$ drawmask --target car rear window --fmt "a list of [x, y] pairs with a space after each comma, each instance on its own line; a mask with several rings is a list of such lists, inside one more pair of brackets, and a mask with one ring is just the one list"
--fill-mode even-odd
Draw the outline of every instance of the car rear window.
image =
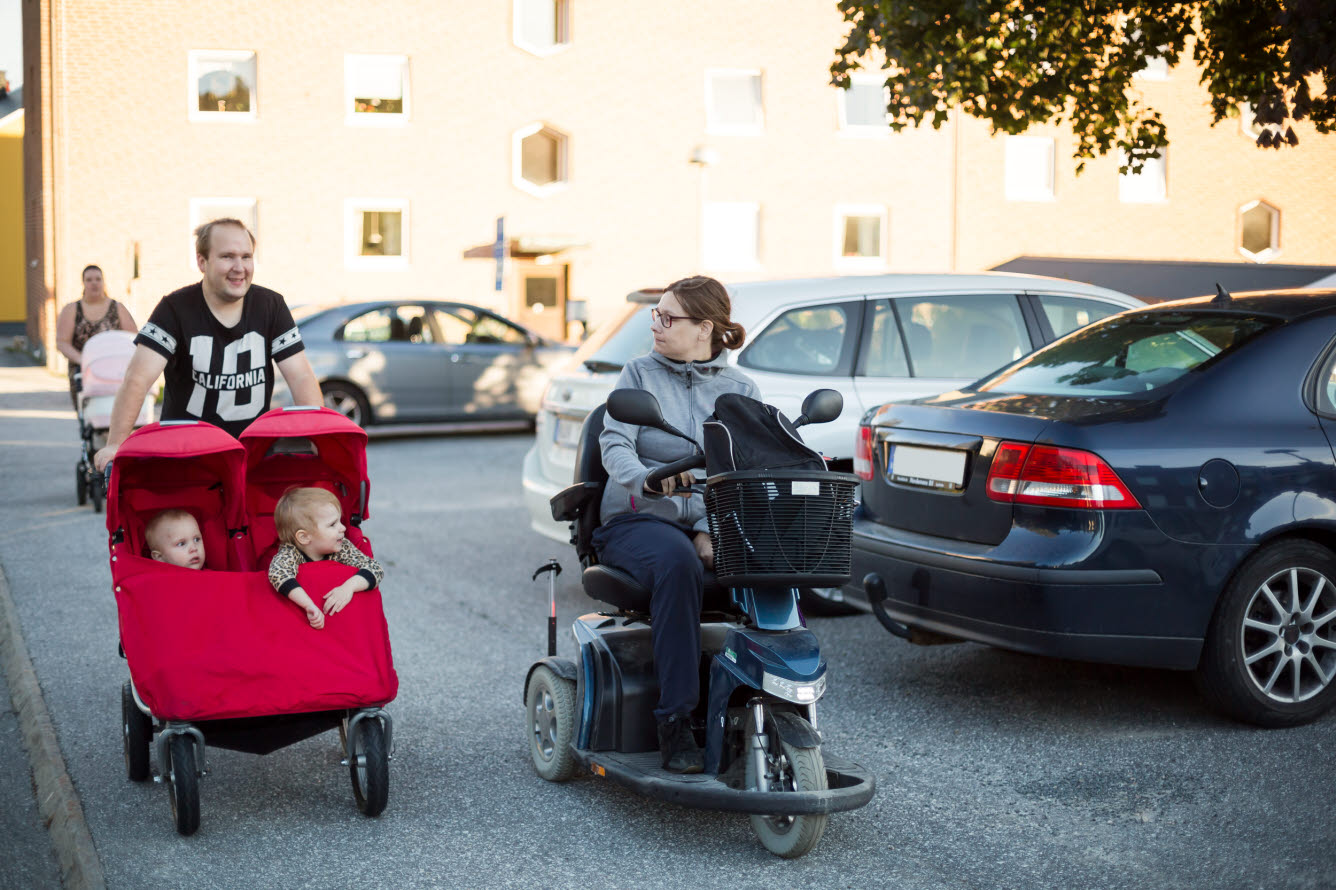
[[1060, 396], [1124, 396], [1151, 393], [1212, 362], [1263, 331], [1279, 323], [1276, 318], [1226, 313], [1150, 312], [1118, 316], [1086, 327], [1044, 348], [999, 375], [980, 381], [975, 387], [981, 391]]
[[622, 314], [601, 326], [576, 352], [574, 360], [575, 365], [583, 364], [593, 371], [618, 371], [631, 358], [649, 353], [654, 343], [650, 329], [650, 308], [655, 304], [635, 303], [627, 306]]

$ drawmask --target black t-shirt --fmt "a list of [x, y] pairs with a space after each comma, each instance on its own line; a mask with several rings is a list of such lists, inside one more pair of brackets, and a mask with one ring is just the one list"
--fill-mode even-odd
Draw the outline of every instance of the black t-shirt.
[[271, 362], [283, 360], [304, 350], [301, 335], [281, 294], [253, 284], [244, 299], [241, 321], [232, 328], [223, 327], [206, 305], [201, 282], [179, 289], [161, 299], [133, 342], [149, 347], [167, 359], [162, 420], [205, 420], [237, 437], [254, 419], [268, 409], [274, 384]]

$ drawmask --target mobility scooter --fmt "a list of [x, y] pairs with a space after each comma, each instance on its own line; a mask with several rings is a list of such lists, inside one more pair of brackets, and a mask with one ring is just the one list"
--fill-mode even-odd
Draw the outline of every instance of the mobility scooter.
[[824, 833], [829, 814], [863, 807], [874, 793], [873, 777], [858, 765], [823, 751], [816, 707], [826, 687], [826, 663], [798, 608], [798, 586], [841, 584], [849, 574], [851, 519], [858, 477], [827, 471], [820, 455], [803, 445], [793, 429], [809, 422], [828, 422], [839, 415], [843, 399], [831, 389], [811, 393], [792, 426], [774, 409], [741, 396], [721, 396], [715, 411], [728, 399], [742, 399], [769, 414], [773, 429], [790, 448], [797, 448], [808, 469], [736, 469], [734, 435], [717, 419], [706, 422], [706, 449], [663, 421], [656, 398], [638, 389], [611, 393], [605, 412], [625, 423], [654, 427], [692, 442], [697, 454], [653, 471], [647, 483], [710, 464], [705, 497], [716, 568], [706, 573], [702, 622], [702, 701], [692, 718], [694, 732], [704, 740], [704, 773], [687, 776], [662, 770], [653, 711], [658, 695], [649, 622], [650, 591], [615, 567], [599, 564], [592, 542], [607, 476], [598, 446], [606, 407], [601, 406], [586, 418], [577, 453], [575, 483], [551, 499], [554, 519], [571, 522], [585, 593], [613, 608], [580, 616], [573, 625], [579, 655], [574, 659], [556, 656], [555, 577], [561, 566], [554, 559], [534, 574], [550, 573], [549, 655], [531, 666], [525, 681], [526, 727], [534, 768], [543, 779], [555, 782], [569, 780], [579, 769], [613, 780], [647, 796], [687, 806], [745, 813], [766, 850], [787, 859], [811, 851]]

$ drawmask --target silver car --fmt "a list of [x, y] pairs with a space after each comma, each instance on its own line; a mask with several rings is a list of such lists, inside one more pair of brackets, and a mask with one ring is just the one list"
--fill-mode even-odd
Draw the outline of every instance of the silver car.
[[[308, 355], [321, 386], [325, 404], [361, 425], [450, 421], [503, 425], [524, 425], [533, 421], [551, 372], [571, 357], [574, 347], [551, 342], [487, 309], [453, 301], [387, 300], [294, 310]], [[292, 402], [279, 374], [273, 399], [276, 406]]]

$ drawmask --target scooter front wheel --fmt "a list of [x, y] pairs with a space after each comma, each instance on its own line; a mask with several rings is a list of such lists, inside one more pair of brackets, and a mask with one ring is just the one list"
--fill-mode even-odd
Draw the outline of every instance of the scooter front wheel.
[[576, 765], [571, 746], [574, 736], [576, 716], [575, 685], [572, 681], [562, 678], [545, 665], [540, 665], [533, 671], [526, 696], [526, 726], [533, 765], [539, 776], [550, 782], [564, 782], [573, 776]]
[[[780, 738], [773, 722], [766, 720], [768, 744], [766, 753], [767, 777], [771, 793], [802, 792], [825, 790], [828, 786], [823, 759], [819, 747], [796, 748]], [[792, 816], [751, 815], [750, 820], [753, 830], [768, 851], [783, 858], [798, 858], [813, 850], [825, 831], [828, 816], [823, 814]], [[757, 788], [755, 759], [747, 755], [746, 766], [746, 788]]]

